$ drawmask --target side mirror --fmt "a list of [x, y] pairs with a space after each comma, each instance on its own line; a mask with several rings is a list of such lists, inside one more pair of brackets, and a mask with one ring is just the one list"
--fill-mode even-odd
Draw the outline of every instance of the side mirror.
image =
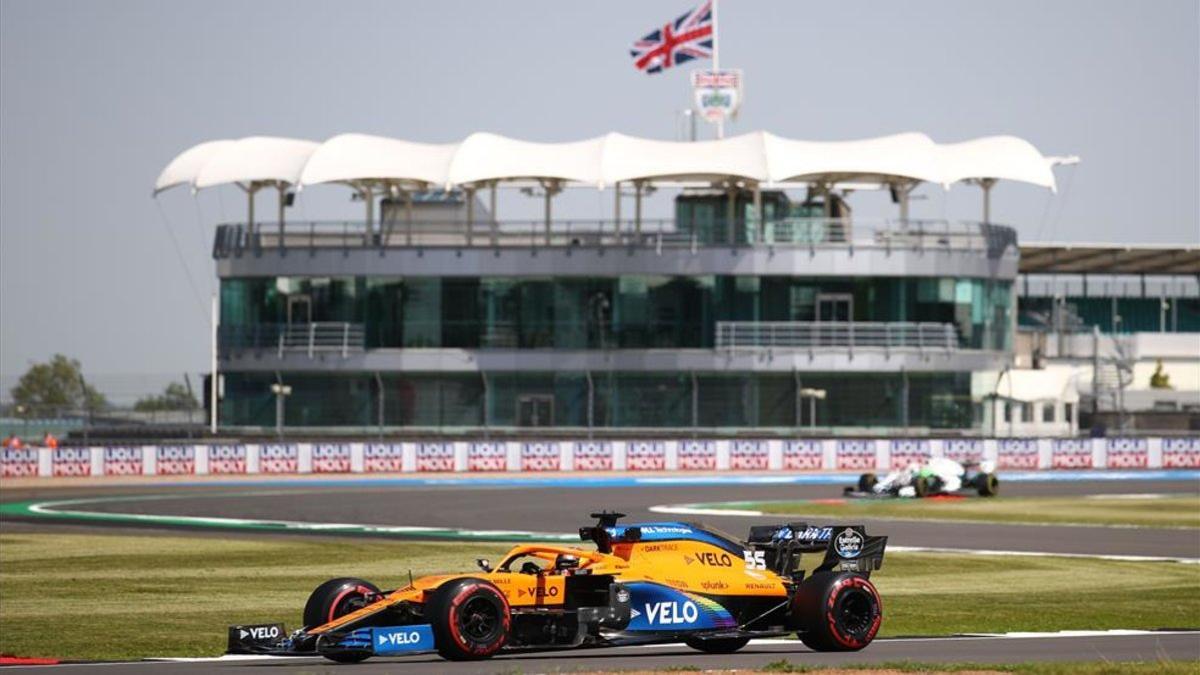
[[476, 560], [477, 566], [483, 571], [488, 573], [492, 572], [492, 568], [489, 560], [485, 558], [481, 558]]

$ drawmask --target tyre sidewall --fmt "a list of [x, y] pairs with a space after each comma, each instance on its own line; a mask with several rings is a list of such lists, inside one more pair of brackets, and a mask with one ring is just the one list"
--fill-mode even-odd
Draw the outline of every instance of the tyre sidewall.
[[[798, 624], [804, 629], [799, 636], [806, 646], [818, 651], [857, 651], [868, 645], [878, 633], [882, 619], [882, 605], [877, 590], [867, 578], [859, 574], [826, 572], [816, 574], [802, 584], [795, 599], [794, 610]], [[861, 635], [854, 635], [841, 625], [837, 611], [840, 600], [848, 593], [865, 593], [871, 600], [871, 614], [869, 628]]]
[[[445, 583], [435, 591], [426, 608], [426, 620], [432, 625], [437, 650], [445, 658], [452, 660], [472, 660], [488, 658], [498, 652], [507, 642], [511, 625], [511, 612], [506, 597], [496, 586], [485, 580], [476, 578], [464, 578]], [[490, 599], [499, 611], [501, 627], [497, 635], [486, 643], [481, 643], [460, 632], [458, 623], [459, 619], [458, 613], [468, 600], [481, 596]]]
[[343, 606], [350, 600], [372, 594], [381, 594], [380, 589], [370, 582], [356, 578], [337, 578], [324, 582], [312, 592], [304, 608], [303, 619], [306, 628], [315, 628], [349, 612], [339, 610], [339, 605]]

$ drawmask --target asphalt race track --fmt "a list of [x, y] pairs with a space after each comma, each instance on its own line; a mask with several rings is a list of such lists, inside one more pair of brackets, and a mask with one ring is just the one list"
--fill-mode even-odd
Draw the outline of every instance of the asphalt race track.
[[[656, 485], [652, 487], [543, 487], [382, 485], [375, 482], [339, 481], [322, 485], [277, 483], [235, 486], [40, 489], [36, 490], [6, 489], [4, 500], [168, 495], [150, 500], [117, 500], [87, 504], [88, 511], [379, 525], [423, 526], [496, 530], [516, 529], [569, 534], [588, 522], [587, 514], [606, 508], [628, 514], [627, 522], [650, 520], [700, 520], [741, 537], [755, 523], [782, 522], [784, 517], [677, 516], [650, 512], [654, 505], [749, 500], [812, 499], [840, 496], [837, 485]], [[1200, 558], [1200, 531], [1119, 527], [1038, 526], [859, 519], [872, 531], [887, 532], [892, 546], [904, 546], [1107, 555], [1125, 555]], [[1163, 493], [1200, 494], [1200, 481], [1107, 481], [1006, 482], [1002, 493], [1009, 496], [1078, 495], [1113, 493]]]
[[[246, 673], [283, 671], [349, 673], [435, 672], [449, 674], [537, 673], [579, 670], [647, 670], [686, 666], [709, 670], [760, 668], [772, 662], [787, 660], [796, 665], [859, 665], [902, 661], [960, 663], [1005, 663], [1014, 661], [1119, 661], [1192, 660], [1200, 658], [1200, 633], [1166, 633], [1147, 635], [1036, 638], [957, 638], [877, 640], [861, 653], [812, 653], [797, 641], [752, 644], [733, 655], [705, 655], [683, 646], [635, 647], [503, 656], [480, 662], [447, 662], [434, 655], [374, 659], [352, 666], [342, 666], [320, 659], [276, 659], [270, 660], [171, 662], [169, 672], [189, 673], [228, 672]], [[165, 670], [163, 661], [123, 663], [20, 667], [4, 667], [5, 672], [39, 672], [48, 669], [91, 670], [106, 674], [146, 674]]]
[[[589, 522], [588, 513], [608, 508], [628, 514], [628, 520], [701, 520], [740, 536], [751, 524], [786, 520], [779, 517], [682, 516], [651, 512], [655, 505], [729, 501], [830, 498], [840, 496], [840, 485], [743, 484], [568, 487], [490, 484], [421, 485], [347, 479], [321, 482], [263, 482], [175, 485], [36, 487], [5, 489], [3, 501], [101, 499], [79, 507], [95, 512], [401, 526], [418, 526], [570, 533]], [[760, 667], [783, 658], [798, 664], [859, 664], [902, 661], [978, 662], [1200, 659], [1200, 633], [1159, 633], [1132, 635], [1076, 635], [1049, 637], [974, 637], [879, 640], [862, 653], [812, 654], [797, 642], [753, 644], [733, 656], [704, 655], [682, 646], [641, 647], [561, 653], [511, 655], [485, 662], [451, 663], [430, 656], [378, 659], [354, 667], [354, 673], [434, 671], [448, 673], [543, 672], [576, 669], [655, 669], [686, 665], [708, 669]], [[1048, 525], [1044, 526], [901, 521], [867, 521], [868, 530], [889, 534], [891, 546], [1081, 554], [1200, 558], [1200, 530]], [[1089, 480], [1004, 483], [1003, 494], [1013, 496], [1163, 493], [1200, 494], [1200, 479], [1181, 480]], [[256, 669], [347, 672], [323, 660], [272, 660], [172, 662], [171, 672], [252, 672]], [[5, 515], [1, 521], [10, 529], [129, 527], [88, 521], [24, 519]], [[164, 669], [161, 662], [65, 665], [61, 667], [115, 673], [147, 673]], [[147, 531], [171, 531], [159, 523]], [[183, 530], [202, 534], [192, 526]]]

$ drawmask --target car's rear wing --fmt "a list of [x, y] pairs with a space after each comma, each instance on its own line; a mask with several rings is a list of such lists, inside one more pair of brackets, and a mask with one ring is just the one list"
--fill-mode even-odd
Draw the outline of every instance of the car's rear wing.
[[766, 566], [783, 576], [804, 575], [799, 561], [803, 553], [825, 552], [824, 561], [813, 571], [851, 571], [868, 575], [881, 567], [888, 537], [867, 535], [862, 525], [809, 526], [805, 523], [790, 523], [781, 525], [752, 526], [747, 542], [754, 551], [764, 551], [763, 560]]

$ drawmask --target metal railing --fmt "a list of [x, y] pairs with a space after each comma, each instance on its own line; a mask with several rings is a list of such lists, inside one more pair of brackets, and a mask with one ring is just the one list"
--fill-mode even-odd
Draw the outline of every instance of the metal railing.
[[354, 352], [362, 352], [365, 348], [365, 329], [363, 324], [346, 322], [311, 322], [283, 324], [262, 323], [243, 326], [221, 326], [219, 344], [222, 349], [272, 349], [281, 357], [286, 353], [304, 352], [311, 358], [318, 354], [337, 353], [345, 357]]
[[960, 340], [955, 325], [948, 323], [871, 322], [722, 322], [716, 324], [716, 348], [730, 350], [780, 349], [785, 350], [854, 349], [909, 350], [923, 351], [932, 350], [953, 351], [960, 348]]
[[381, 223], [369, 228], [361, 221], [273, 223], [258, 223], [252, 231], [242, 224], [218, 225], [213, 250], [214, 258], [238, 257], [270, 250], [293, 251], [429, 248], [539, 248], [552, 247], [597, 248], [616, 247], [695, 250], [702, 247], [779, 247], [805, 249], [857, 247], [892, 250], [948, 250], [982, 252], [995, 259], [1015, 244], [1015, 233], [1008, 227], [981, 223], [926, 220], [855, 220], [839, 218], [783, 218], [762, 222], [738, 222], [731, 228], [726, 222], [680, 222], [670, 219], [619, 220], [554, 220], [548, 225], [543, 221], [510, 221], [467, 225], [463, 223]]

